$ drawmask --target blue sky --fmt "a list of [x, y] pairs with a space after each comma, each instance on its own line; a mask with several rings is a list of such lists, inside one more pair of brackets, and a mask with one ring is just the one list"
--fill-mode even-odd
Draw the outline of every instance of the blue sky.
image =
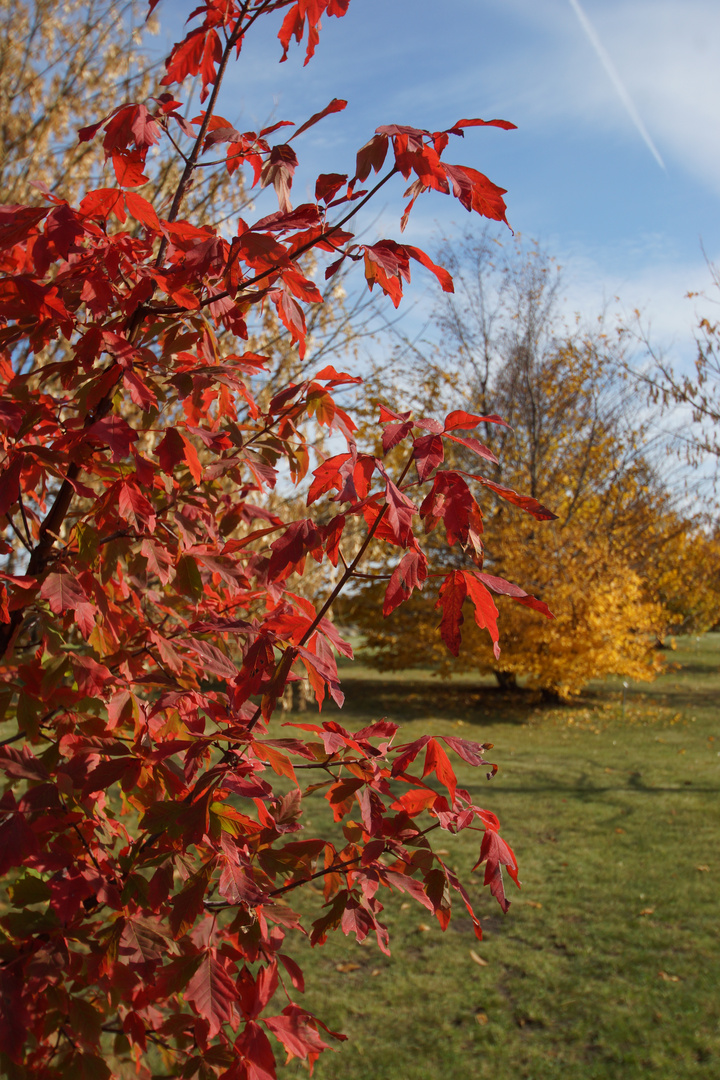
[[[319, 171], [353, 171], [354, 154], [379, 124], [396, 122], [439, 130], [461, 117], [501, 117], [519, 125], [515, 132], [473, 129], [445, 157], [478, 168], [507, 190], [508, 219], [516, 231], [538, 240], [563, 265], [567, 308], [592, 319], [603, 307], [642, 310], [657, 343], [688, 356], [698, 302], [683, 297], [709, 286], [702, 248], [711, 260], [720, 259], [720, 64], [720, 4], [713, 0], [471, 0], [352, 0], [347, 17], [325, 20], [316, 57], [304, 68], [304, 47], [293, 49], [286, 64], [278, 65], [277, 22], [249, 41], [224, 90], [221, 112], [247, 130], [271, 117], [301, 122], [335, 96], [348, 99], [348, 109], [325, 120], [295, 144], [302, 166], [293, 192], [297, 203], [305, 200]], [[431, 250], [440, 234], [460, 234], [471, 220], [455, 200], [429, 194], [419, 201], [404, 238]], [[382, 233], [396, 237], [402, 199], [402, 182], [376, 208]], [[166, 2], [159, 9], [163, 34], [178, 37], [183, 14], [192, 5]]]

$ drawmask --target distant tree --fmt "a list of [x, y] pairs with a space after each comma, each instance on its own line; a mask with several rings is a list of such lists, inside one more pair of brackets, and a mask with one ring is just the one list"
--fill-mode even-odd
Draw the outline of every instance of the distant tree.
[[[552, 603], [555, 620], [548, 622], [528, 607], [501, 601], [502, 651], [497, 655], [478, 627], [466, 627], [461, 652], [453, 659], [435, 639], [439, 579], [429, 579], [420, 593], [381, 624], [373, 614], [386, 583], [367, 579], [348, 604], [348, 615], [364, 633], [370, 662], [383, 670], [425, 665], [444, 671], [476, 669], [494, 672], [502, 686], [528, 675], [532, 685], [566, 697], [591, 679], [611, 673], [649, 679], [659, 670], [656, 642], [672, 627], [710, 625], [720, 612], [720, 589], [708, 587], [706, 575], [695, 573], [705, 600], [684, 584], [687, 555], [695, 543], [705, 556], [719, 546], [693, 519], [683, 516], [659, 468], [649, 416], [640, 396], [617, 375], [616, 359], [601, 333], [567, 328], [558, 314], [558, 268], [535, 246], [469, 240], [463, 251], [444, 252], [457, 286], [436, 315], [436, 350], [409, 349], [404, 370], [398, 368], [397, 386], [413, 386], [418, 410], [436, 414], [448, 399], [462, 400], [468, 412], [500, 414], [511, 425], [481, 424], [474, 436], [483, 446], [454, 441], [446, 450], [446, 460], [469, 474], [483, 473], [486, 483], [525, 492], [554, 511], [558, 519], [552, 530], [540, 529], [529, 515], [512, 515], [500, 501], [483, 512], [483, 552], [468, 543], [445, 554], [436, 540], [430, 567], [437, 573], [479, 565], [488, 573], [508, 577], [521, 566], [524, 587]], [[387, 378], [386, 368], [371, 392], [379, 393]], [[386, 570], [379, 560], [373, 572]]]
[[664, 414], [680, 417], [676, 429], [676, 450], [694, 466], [707, 465], [713, 459], [720, 459], [720, 268], [708, 262], [712, 288], [712, 294], [688, 293], [686, 298], [704, 301], [705, 313], [699, 315], [695, 341], [694, 371], [675, 362], [654, 344], [639, 315], [620, 328], [620, 336], [627, 338], [641, 347], [627, 358], [623, 356], [620, 361], [622, 369], [637, 385], [645, 389], [649, 400], [662, 408]]

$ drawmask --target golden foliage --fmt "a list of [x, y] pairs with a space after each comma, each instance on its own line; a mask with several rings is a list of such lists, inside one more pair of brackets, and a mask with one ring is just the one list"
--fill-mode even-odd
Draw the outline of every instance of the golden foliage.
[[150, 90], [152, 67], [139, 46], [147, 5], [138, 0], [0, 0], [0, 31], [3, 41], [0, 60], [0, 201], [9, 204], [38, 198], [29, 185], [32, 181], [44, 183], [53, 191], [60, 187], [66, 199], [85, 189], [102, 164], [102, 153], [94, 143], [78, 144], [76, 129], [95, 115], [98, 119], [119, 101], [134, 94], [142, 99]]

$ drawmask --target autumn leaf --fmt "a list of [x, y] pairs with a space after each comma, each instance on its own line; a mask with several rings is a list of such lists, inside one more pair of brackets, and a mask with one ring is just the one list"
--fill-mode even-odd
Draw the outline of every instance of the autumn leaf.
[[238, 992], [234, 982], [229, 975], [227, 958], [217, 954], [216, 950], [208, 949], [194, 975], [188, 984], [185, 993], [186, 1000], [193, 1005], [199, 1015], [209, 1022], [209, 1033], [211, 1037], [217, 1035], [224, 1023], [232, 1021], [235, 1005], [238, 999]]
[[403, 557], [393, 573], [387, 587], [383, 608], [383, 616], [387, 617], [395, 608], [410, 596], [415, 588], [422, 589], [423, 584], [427, 577], [427, 559], [421, 551], [409, 551]]
[[462, 571], [453, 571], [445, 577], [440, 589], [438, 600], [435, 606], [442, 608], [442, 616], [440, 624], [440, 634], [447, 647], [453, 655], [458, 655], [461, 642], [461, 626], [463, 622], [462, 606], [468, 594], [466, 578]]

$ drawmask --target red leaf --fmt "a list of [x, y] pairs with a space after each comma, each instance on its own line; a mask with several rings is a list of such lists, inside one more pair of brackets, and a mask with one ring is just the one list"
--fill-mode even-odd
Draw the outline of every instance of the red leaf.
[[397, 748], [399, 755], [393, 762], [391, 771], [393, 777], [401, 775], [405, 770], [415, 759], [421, 750], [428, 742], [431, 736], [425, 735], [411, 743]]
[[444, 742], [460, 756], [465, 761], [469, 764], [475, 767], [487, 766], [491, 764], [483, 756], [484, 747], [482, 745], [472, 741], [452, 736], [442, 736]]
[[307, 505], [309, 506], [318, 499], [321, 495], [334, 488], [341, 488], [343, 480], [339, 467], [352, 458], [349, 452], [329, 458], [313, 471], [314, 480], [309, 489], [307, 499]]
[[409, 420], [412, 414], [410, 411], [403, 413], [396, 413], [380, 402], [379, 407], [380, 418], [379, 418], [381, 423], [385, 423], [394, 420], [402, 422]]
[[454, 288], [453, 281], [451, 275], [442, 267], [432, 262], [428, 255], [420, 249], [405, 244], [405, 249], [411, 257], [417, 260], [434, 274], [440, 282], [443, 292], [454, 293]]
[[174, 428], [168, 428], [165, 433], [164, 437], [154, 451], [160, 462], [160, 465], [163, 471], [171, 475], [175, 466], [185, 459], [185, 450], [183, 441], [178, 431]]
[[300, 565], [309, 553], [319, 554], [322, 550], [322, 538], [314, 523], [309, 519], [301, 519], [290, 524], [283, 534], [271, 544], [272, 555], [267, 569], [268, 577], [272, 580], [276, 580], [288, 567], [303, 569]]
[[227, 971], [228, 961], [224, 956], [218, 956], [215, 949], [209, 949], [205, 954], [197, 970], [184, 991], [185, 999], [194, 1006], [198, 1014], [210, 1023], [209, 1036], [214, 1039], [224, 1023], [232, 1020], [234, 1013], [234, 1006], [238, 998], [237, 987]]
[[518, 127], [511, 122], [499, 119], [494, 119], [490, 121], [486, 121], [481, 119], [461, 119], [454, 124], [448, 131], [451, 133], [459, 133], [459, 130], [466, 127], [481, 126], [491, 126], [500, 128], [506, 130], [514, 130]]
[[520, 887], [518, 879], [518, 867], [513, 851], [494, 829], [487, 828], [484, 835], [479, 859], [473, 868], [473, 871], [483, 863], [486, 863], [484, 879], [484, 885], [490, 885], [491, 892], [506, 913], [511, 904], [505, 897], [502, 869], [505, 865], [514, 882]]
[[21, 1071], [27, 1033], [26, 1022], [28, 1018], [27, 1006], [24, 998], [24, 980], [22, 976], [22, 967], [4, 966], [0, 971], [0, 1042], [7, 1057], [18, 1065], [18, 1069], [7, 1070], [17, 1074]]
[[11, 867], [24, 865], [29, 857], [37, 853], [38, 849], [37, 839], [34, 832], [26, 822], [22, 813], [16, 812], [6, 817], [0, 825], [0, 874], [5, 875]]
[[37, 207], [15, 205], [0, 207], [0, 250], [5, 250], [27, 239], [27, 237], [36, 231], [36, 227], [49, 213], [49, 207]]
[[112, 450], [112, 462], [117, 462], [130, 455], [130, 447], [139, 437], [137, 432], [133, 430], [123, 418], [114, 414], [95, 422], [87, 430], [87, 434], [97, 438]]
[[323, 303], [323, 298], [314, 282], [293, 269], [283, 271], [282, 276], [283, 281], [293, 294], [305, 302], [310, 303]]
[[323, 201], [328, 203], [332, 200], [343, 185], [347, 182], [348, 178], [347, 174], [329, 173], [331, 174], [321, 174], [316, 181], [315, 192], [315, 197], [318, 202]]
[[551, 619], [555, 617], [545, 603], [530, 595], [516, 585], [496, 576], [478, 572], [476, 576], [486, 585], [496, 593], [510, 596], [521, 604], [538, 611]]
[[17, 454], [11, 461], [10, 465], [0, 475], [0, 514], [2, 518], [20, 498], [20, 478], [24, 459], [23, 455]]
[[464, 544], [468, 541], [473, 516], [481, 520], [479, 509], [465, 480], [455, 471], [436, 472], [433, 482], [433, 486], [420, 507], [420, 516], [426, 520], [426, 529], [434, 528], [434, 519], [442, 519], [445, 524], [448, 542], [452, 545], [458, 541]]
[[265, 901], [266, 897], [257, 886], [245, 868], [228, 858], [225, 862], [221, 875], [218, 890], [222, 896], [232, 904], [243, 904], [247, 906], [255, 906]]
[[269, 1039], [263, 1030], [253, 1021], [249, 1021], [240, 1037], [235, 1041], [236, 1048], [243, 1053], [245, 1060], [243, 1073], [231, 1074], [245, 1080], [276, 1080], [276, 1060]]
[[470, 437], [461, 437], [449, 434], [448, 433], [447, 437], [471, 450], [479, 456], [494, 463], [498, 463], [496, 456], [485, 446], [475, 439]]
[[111, 213], [115, 215], [122, 225], [126, 220], [126, 216], [124, 194], [122, 190], [117, 188], [104, 188], [91, 191], [84, 197], [79, 207], [79, 213], [87, 217], [99, 217], [104, 220], [108, 218]]
[[445, 786], [449, 792], [451, 801], [454, 801], [457, 782], [453, 769], [445, 751], [435, 739], [431, 738], [427, 746], [423, 773], [423, 777], [435, 772], [441, 784]]
[[162, 231], [160, 222], [153, 207], [147, 200], [137, 193], [132, 191], [125, 191], [125, 198], [127, 209], [131, 216], [145, 225], [152, 231], [158, 233]]
[[[281, 1015], [264, 1019], [263, 1022], [277, 1039], [281, 1042], [288, 1052], [289, 1060], [294, 1057], [304, 1059], [313, 1058], [329, 1046], [318, 1034], [316, 1022], [312, 1016], [292, 1002], [284, 1008]], [[336, 1038], [344, 1039], [344, 1036], [335, 1035]]]
[[40, 590], [41, 597], [47, 600], [52, 611], [57, 614], [74, 609], [79, 605], [87, 602], [87, 596], [75, 577], [65, 573], [49, 573], [43, 583]]
[[489, 592], [481, 582], [477, 573], [463, 571], [468, 594], [475, 608], [475, 620], [479, 628], [487, 628], [493, 642], [494, 657], [498, 659], [500, 654], [499, 635], [497, 624], [498, 611]]
[[123, 374], [123, 379], [125, 384], [128, 388], [133, 402], [146, 411], [157, 406], [157, 399], [154, 393], [138, 375], [133, 371], [126, 371]]
[[411, 550], [405, 554], [391, 576], [385, 594], [383, 610], [383, 616], [386, 617], [410, 596], [415, 588], [422, 589], [423, 582], [427, 579], [427, 559], [422, 551]]
[[433, 470], [437, 468], [444, 461], [444, 448], [442, 439], [440, 435], [432, 433], [415, 439], [413, 445], [413, 455], [415, 459], [419, 478], [422, 481], [426, 480]]
[[412, 537], [412, 517], [417, 510], [413, 502], [399, 490], [400, 489], [387, 477], [386, 484], [386, 503], [388, 508], [385, 516], [385, 520], [396, 543], [401, 546], [408, 546]]
[[445, 165], [445, 171], [452, 184], [454, 194], [468, 211], [473, 210], [488, 218], [506, 222], [506, 205], [501, 196], [507, 192], [494, 184], [485, 176], [472, 168], [456, 165]]
[[386, 454], [412, 431], [413, 424], [411, 421], [407, 421], [399, 424], [388, 424], [383, 431], [382, 440], [383, 453]]
[[463, 622], [462, 607], [467, 594], [467, 587], [464, 573], [460, 571], [453, 571], [444, 579], [436, 606], [442, 608], [442, 616], [440, 626], [441, 636], [450, 651], [455, 656], [459, 655], [461, 640], [460, 628]]
[[287, 144], [282, 144], [273, 147], [269, 156], [262, 168], [260, 181], [263, 188], [273, 183], [277, 195], [280, 208], [285, 214], [292, 210], [289, 196], [298, 160], [293, 149]]
[[173, 83], [182, 83], [188, 75], [194, 76], [201, 73], [203, 82], [201, 101], [207, 96], [207, 85], [214, 81], [215, 65], [222, 57], [222, 45], [217, 32], [213, 29], [208, 33], [201, 27], [189, 32], [185, 39], [174, 47], [166, 63], [167, 72], [160, 85], [169, 85]]
[[358, 151], [356, 165], [356, 177], [360, 182], [364, 182], [370, 174], [371, 169], [378, 173], [382, 167], [386, 157], [389, 143], [387, 135], [377, 133]]
[[364, 381], [361, 376], [353, 376], [345, 372], [337, 372], [332, 365], [328, 365], [314, 376], [314, 381], [328, 381], [329, 385], [354, 384], [360, 384]]
[[403, 793], [393, 805], [393, 809], [404, 810], [412, 817], [433, 806], [440, 796], [433, 789], [429, 788], [416, 789]]
[[333, 98], [331, 102], [321, 111], [314, 114], [293, 133], [289, 141], [295, 138], [325, 117], [330, 114], [344, 110], [347, 105], [347, 101], [337, 98]]
[[303, 974], [298, 964], [290, 957], [278, 952], [277, 957], [284, 966], [290, 977], [293, 987], [303, 994], [305, 987]]
[[116, 153], [112, 155], [112, 160], [118, 185], [123, 188], [138, 186], [146, 183], [149, 178], [144, 172], [145, 155], [138, 149], [123, 153]]
[[181, 430], [180, 435], [183, 444], [184, 456], [189, 468], [189, 470], [196, 484], [200, 483], [203, 473], [203, 469], [196, 450], [194, 446]]
[[213, 674], [225, 679], [235, 679], [238, 674], [238, 669], [232, 661], [214, 645], [202, 639], [196, 638], [189, 638], [184, 642], [185, 646], [194, 652], [202, 661], [202, 673], [207, 674]]
[[120, 515], [130, 524], [141, 532], [146, 529], [150, 532], [154, 532], [156, 521], [156, 516], [154, 508], [141, 492], [134, 482], [124, 481], [118, 485], [118, 507]]
[[522, 496], [512, 489], [503, 486], [480, 476], [474, 476], [478, 481], [507, 501], [518, 506], [538, 520], [556, 520], [558, 516], [532, 497]]
[[490, 415], [481, 415], [471, 414], [463, 410], [454, 410], [447, 415], [445, 420], [444, 429], [447, 432], [458, 429], [473, 429], [481, 423], [494, 423], [505, 427], [511, 430], [510, 425], [500, 417], [494, 414]]
[[384, 819], [384, 805], [378, 793], [364, 785], [355, 794], [360, 807], [363, 824], [366, 830], [370, 835], [377, 836], [381, 835]]

